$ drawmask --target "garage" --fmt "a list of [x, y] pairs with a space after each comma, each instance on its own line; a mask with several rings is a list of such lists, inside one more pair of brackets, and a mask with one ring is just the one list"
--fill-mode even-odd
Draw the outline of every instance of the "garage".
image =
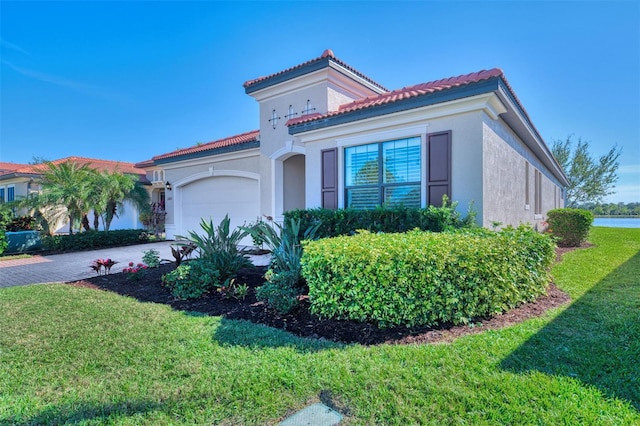
[[[259, 199], [259, 180], [235, 176], [215, 176], [191, 182], [179, 189], [181, 193], [179, 207], [181, 220], [177, 227], [178, 235], [188, 235], [188, 231], [195, 231], [200, 233], [201, 229], [200, 223], [202, 218], [206, 220], [212, 219], [216, 227], [227, 213], [231, 217], [231, 228], [254, 222], [260, 216]], [[250, 244], [252, 239], [248, 238], [242, 243]]]

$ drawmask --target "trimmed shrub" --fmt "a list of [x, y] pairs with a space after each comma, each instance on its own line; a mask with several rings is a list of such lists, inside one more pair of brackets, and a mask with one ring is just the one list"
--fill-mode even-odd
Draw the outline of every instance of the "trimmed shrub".
[[8, 245], [8, 241], [6, 235], [6, 226], [10, 223], [13, 216], [12, 210], [10, 209], [4, 204], [0, 204], [0, 254], [4, 253]]
[[317, 225], [316, 238], [325, 238], [346, 235], [354, 235], [357, 230], [367, 230], [371, 232], [397, 233], [416, 229], [435, 232], [463, 228], [470, 228], [475, 226], [475, 213], [470, 209], [466, 217], [462, 217], [456, 209], [458, 203], [445, 204], [441, 207], [415, 208], [397, 207], [385, 208], [381, 207], [370, 210], [343, 209], [335, 210], [318, 208], [303, 210], [292, 210], [285, 213], [285, 218], [300, 220], [300, 229], [305, 230]]
[[78, 251], [104, 247], [131, 245], [145, 243], [149, 241], [149, 236], [145, 230], [126, 230], [96, 231], [93, 230], [71, 235], [58, 235], [50, 236], [46, 235], [42, 237], [42, 242], [43, 246], [46, 250], [57, 251]]
[[498, 232], [479, 229], [440, 233], [413, 231], [402, 234], [375, 234], [364, 232], [351, 237], [343, 237], [303, 242], [305, 250], [302, 260], [302, 273], [307, 281], [312, 312], [324, 317], [374, 322], [381, 326], [416, 326], [446, 323], [463, 324], [476, 318], [503, 312], [523, 302], [532, 300], [544, 293], [549, 279], [549, 268], [554, 258], [554, 244], [551, 238], [524, 226], [515, 229], [510, 227]]
[[180, 299], [186, 299], [199, 298], [205, 293], [220, 285], [220, 273], [207, 261], [203, 259], [197, 259], [182, 264], [172, 271], [162, 276], [162, 283], [171, 290], [173, 296]]
[[589, 231], [594, 219], [593, 213], [587, 210], [566, 208], [550, 210], [547, 214], [547, 221], [552, 234], [557, 240], [557, 245], [565, 247], [579, 247], [588, 237]]

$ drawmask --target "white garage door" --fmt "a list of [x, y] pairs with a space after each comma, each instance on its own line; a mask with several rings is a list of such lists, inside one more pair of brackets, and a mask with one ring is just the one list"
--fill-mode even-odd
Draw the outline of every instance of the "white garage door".
[[[239, 177], [222, 176], [208, 178], [190, 183], [182, 188], [182, 222], [177, 234], [187, 236], [189, 231], [195, 231], [201, 234], [201, 218], [212, 219], [216, 227], [227, 213], [231, 220], [231, 228], [255, 222], [259, 215], [259, 185], [257, 180]], [[243, 240], [243, 244], [251, 244], [251, 238]]]

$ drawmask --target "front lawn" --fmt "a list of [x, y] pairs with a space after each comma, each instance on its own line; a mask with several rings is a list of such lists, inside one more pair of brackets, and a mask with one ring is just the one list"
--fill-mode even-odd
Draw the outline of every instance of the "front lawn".
[[512, 327], [463, 337], [448, 344], [352, 346], [295, 337], [285, 332], [246, 322], [177, 312], [164, 305], [145, 303], [100, 290], [62, 285], [37, 285], [0, 290], [0, 424], [209, 424], [273, 424], [310, 403], [321, 400], [345, 414], [345, 424], [640, 424], [640, 229], [593, 228], [590, 240], [596, 246], [568, 253], [552, 272], [556, 283], [573, 297], [573, 303]]

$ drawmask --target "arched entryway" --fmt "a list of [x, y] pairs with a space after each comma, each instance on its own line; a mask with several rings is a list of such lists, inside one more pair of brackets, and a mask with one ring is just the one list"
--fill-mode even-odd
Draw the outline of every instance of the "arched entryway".
[[305, 155], [294, 155], [283, 161], [283, 212], [295, 209], [304, 209], [305, 205]]

